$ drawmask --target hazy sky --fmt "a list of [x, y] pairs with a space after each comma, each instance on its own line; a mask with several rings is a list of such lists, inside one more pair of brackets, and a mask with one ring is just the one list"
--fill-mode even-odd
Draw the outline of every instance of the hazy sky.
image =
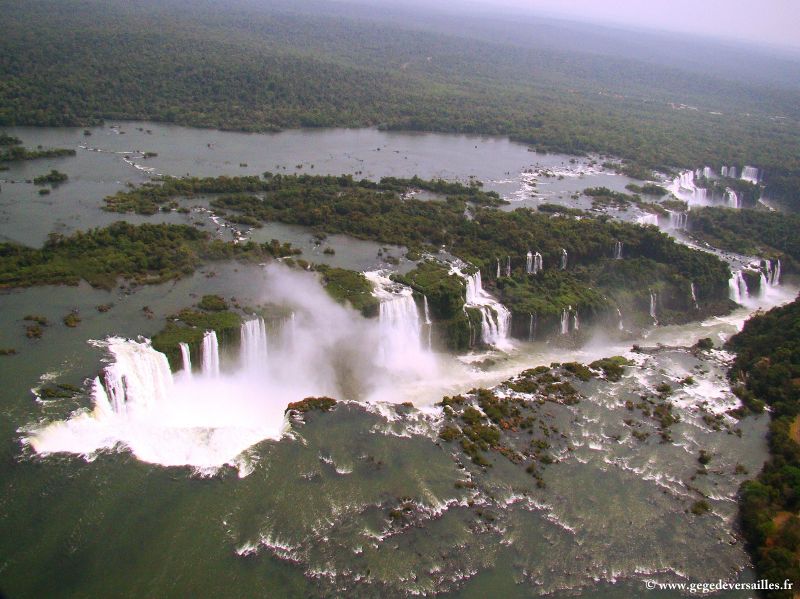
[[600, 21], [736, 39], [764, 44], [800, 47], [800, 0], [471, 0], [475, 4], [529, 9], [535, 12], [593, 21]]

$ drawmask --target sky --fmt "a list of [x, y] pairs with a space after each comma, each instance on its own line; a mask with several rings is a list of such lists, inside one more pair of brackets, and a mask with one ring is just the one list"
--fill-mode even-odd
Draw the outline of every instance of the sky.
[[714, 37], [734, 39], [766, 45], [789, 46], [800, 49], [800, 0], [471, 0], [472, 5], [483, 5], [488, 7], [522, 9], [527, 11], [579, 20], [594, 21], [688, 33]]

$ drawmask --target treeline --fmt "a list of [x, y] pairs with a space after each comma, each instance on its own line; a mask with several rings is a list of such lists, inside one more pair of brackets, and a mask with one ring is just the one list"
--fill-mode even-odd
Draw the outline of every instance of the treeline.
[[[356, 180], [350, 175], [274, 175], [268, 172], [261, 178], [254, 176], [233, 177], [225, 176], [203, 178], [191, 177], [180, 178], [166, 177], [105, 198], [105, 210], [120, 213], [132, 212], [145, 215], [155, 214], [159, 209], [168, 210], [177, 208], [177, 198], [190, 198], [203, 194], [242, 194], [248, 192], [281, 192], [289, 195], [314, 193], [321, 202], [330, 199], [345, 189], [355, 194], [358, 190], [397, 193], [407, 193], [417, 190], [426, 190], [477, 205], [495, 206], [507, 203], [495, 192], [482, 191], [480, 182], [474, 182], [469, 185], [441, 180], [424, 180], [416, 176], [409, 179], [386, 177], [377, 182], [366, 179]], [[217, 202], [217, 207], [224, 208], [227, 203], [247, 202], [247, 198], [235, 197]], [[242, 209], [238, 211], [256, 217], [260, 216]], [[262, 216], [260, 220], [280, 220]]]
[[[543, 150], [580, 154], [591, 151], [621, 156], [630, 172], [646, 173], [650, 168], [755, 163], [778, 183], [770, 193], [796, 204], [800, 163], [796, 97], [786, 91], [731, 83], [619, 59], [583, 54], [578, 49], [544, 50], [455, 38], [440, 34], [348, 19], [249, 10], [241, 7], [222, 12], [199, 4], [196, 11], [180, 10], [168, 2], [141, 6], [112, 0], [104, 3], [40, 0], [22, 3], [5, 0], [0, 7], [0, 79], [0, 125], [89, 125], [108, 119], [151, 119], [195, 126], [258, 131], [305, 126], [344, 126], [507, 135]], [[746, 107], [752, 113], [745, 119], [737, 115]], [[704, 107], [697, 110], [681, 107], [683, 103]], [[775, 120], [774, 114], [795, 118]]]
[[137, 283], [153, 284], [188, 275], [203, 261], [234, 259], [261, 260], [269, 256], [281, 257], [295, 253], [289, 245], [276, 242], [261, 244], [234, 244], [212, 239], [209, 234], [186, 225], [146, 224], [135, 226], [122, 221], [104, 228], [75, 233], [69, 237], [53, 234], [40, 250], [10, 243], [0, 243], [0, 288], [8, 288], [50, 284], [77, 284], [83, 279], [96, 288], [112, 289], [120, 276]]
[[[740, 493], [740, 516], [744, 532], [757, 572], [757, 578], [779, 583], [789, 579], [797, 590], [800, 584], [800, 479], [800, 298], [792, 303], [755, 316], [746, 322], [742, 332], [731, 338], [727, 346], [737, 353], [729, 374], [736, 393], [751, 410], [762, 411], [765, 403], [770, 408], [769, 459], [757, 479], [743, 484]], [[765, 593], [770, 597], [791, 599], [795, 592], [784, 590]]]
[[780, 258], [785, 270], [797, 272], [800, 261], [800, 216], [774, 212], [747, 210], [739, 210], [717, 207], [694, 209], [689, 213], [689, 227], [691, 235], [715, 247], [747, 255], [755, 255], [770, 259]]

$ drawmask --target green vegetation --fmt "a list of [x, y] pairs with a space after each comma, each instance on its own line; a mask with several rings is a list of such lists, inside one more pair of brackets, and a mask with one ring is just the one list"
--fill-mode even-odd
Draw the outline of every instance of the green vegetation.
[[751, 255], [758, 255], [768, 259], [781, 258], [784, 271], [797, 272], [800, 268], [800, 237], [797, 233], [800, 228], [800, 216], [791, 214], [750, 210], [738, 210], [714, 207], [692, 210], [689, 223], [691, 232], [693, 236], [718, 248]]
[[645, 61], [578, 50], [583, 44], [574, 31], [557, 48], [537, 41], [538, 35], [506, 32], [486, 36], [491, 23], [455, 25], [427, 20], [404, 28], [384, 18], [346, 18], [297, 7], [284, 11], [240, 4], [221, 10], [212, 4], [193, 3], [189, 11], [181, 1], [139, 5], [117, 0], [102, 3], [46, 0], [9, 3], [0, 14], [0, 26], [5, 33], [0, 42], [0, 125], [92, 125], [109, 118], [165, 121], [203, 127], [268, 131], [283, 127], [316, 126], [379, 126], [389, 129], [503, 134], [545, 150], [581, 154], [591, 151], [625, 158], [621, 170], [636, 178], [650, 179], [652, 168], [754, 163], [769, 171], [771, 194], [795, 202], [800, 178], [800, 142], [796, 95], [786, 88], [744, 82]]
[[77, 284], [82, 278], [95, 287], [112, 289], [120, 276], [139, 283], [152, 284], [182, 277], [192, 272], [203, 261], [234, 259], [262, 261], [268, 256], [279, 257], [286, 247], [276, 244], [232, 244], [213, 239], [207, 234], [189, 226], [144, 224], [139, 226], [118, 222], [105, 228], [76, 233], [68, 237], [53, 233], [41, 250], [9, 243], [0, 243], [0, 288], [6, 288], [48, 284]]
[[286, 412], [292, 411], [304, 414], [313, 411], [318, 411], [327, 412], [334, 408], [337, 402], [334, 398], [324, 397], [309, 397], [297, 402], [293, 402], [289, 403], [285, 411]]
[[373, 294], [373, 286], [366, 278], [363, 273], [321, 265], [316, 268], [321, 274], [324, 287], [332, 298], [341, 303], [348, 303], [356, 310], [360, 312], [366, 317], [377, 316], [380, 302]]
[[634, 184], [627, 184], [625, 188], [637, 194], [651, 195], [660, 197], [669, 194], [668, 190], [659, 185], [651, 183], [647, 183], [641, 186]]
[[72, 156], [76, 154], [75, 150], [69, 149], [45, 149], [29, 150], [20, 146], [11, 146], [4, 149], [0, 148], [0, 162], [12, 162], [28, 160], [33, 160], [43, 158], [50, 158]]
[[624, 373], [625, 366], [632, 365], [630, 361], [622, 356], [613, 356], [594, 361], [589, 365], [592, 369], [602, 371], [607, 380], [614, 382], [619, 381]]
[[62, 319], [64, 324], [68, 327], [73, 328], [77, 327], [81, 321], [80, 317], [75, 311], [71, 312]]
[[68, 176], [54, 169], [52, 169], [48, 174], [35, 177], [33, 181], [35, 185], [47, 185], [49, 184], [55, 186], [65, 182], [68, 180]]
[[[155, 214], [164, 205], [177, 206], [173, 200], [205, 194], [226, 194], [214, 199], [212, 206], [221, 210], [231, 209], [238, 213], [239, 220], [232, 221], [253, 225], [261, 221], [297, 222], [297, 224], [310, 224], [304, 221], [310, 218], [316, 220], [327, 215], [324, 211], [312, 215], [290, 214], [299, 199], [306, 205], [317, 203], [331, 203], [343, 194], [365, 200], [383, 195], [399, 199], [399, 195], [419, 188], [447, 195], [451, 202], [467, 202], [478, 205], [495, 206], [503, 202], [496, 193], [482, 191], [479, 184], [465, 185], [438, 180], [384, 178], [378, 183], [368, 180], [355, 181], [350, 175], [334, 176], [287, 175], [264, 173], [263, 179], [253, 176], [242, 177], [182, 178], [164, 177], [160, 182], [145, 184], [129, 191], [123, 191], [105, 199], [105, 209], [114, 212], [133, 212], [146, 215]], [[266, 196], [248, 195], [262, 191]]]
[[203, 310], [215, 312], [227, 310], [228, 306], [227, 302], [221, 297], [217, 295], [204, 295], [198, 305], [199, 308]]
[[[737, 353], [729, 374], [732, 383], [740, 385], [737, 393], [747, 408], [758, 412], [763, 402], [770, 406], [769, 459], [757, 479], [743, 483], [740, 494], [740, 515], [743, 529], [759, 578], [774, 580], [792, 580], [796, 589], [800, 582], [800, 491], [800, 298], [790, 304], [753, 317], [746, 322], [742, 331], [730, 339], [728, 347]], [[789, 598], [793, 596], [791, 591], [768, 592], [769, 597]]]
[[[219, 309], [219, 299], [224, 304], [224, 300], [215, 296], [205, 296], [198, 304], [199, 311], [189, 308], [181, 310], [178, 314], [168, 318], [165, 327], [151, 338], [153, 348], [165, 354], [168, 359], [173, 370], [177, 370], [182, 367], [182, 359], [180, 349], [180, 343], [186, 343], [189, 347], [193, 362], [197, 362], [201, 355], [200, 349], [204, 335], [208, 331], [214, 331], [220, 343], [231, 343], [239, 340], [242, 317], [237, 313], [226, 309]], [[217, 298], [210, 301], [205, 298]]]

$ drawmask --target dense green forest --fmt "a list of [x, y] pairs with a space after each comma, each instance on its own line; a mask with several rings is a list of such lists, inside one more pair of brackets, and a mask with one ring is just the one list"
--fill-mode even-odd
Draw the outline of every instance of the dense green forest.
[[[766, 403], [770, 408], [769, 459], [757, 479], [743, 484], [740, 495], [740, 514], [744, 532], [757, 570], [758, 578], [779, 582], [790, 579], [796, 588], [800, 587], [800, 454], [800, 298], [792, 303], [755, 316], [747, 321], [741, 333], [731, 338], [727, 346], [737, 353], [729, 375], [737, 393], [751, 410], [761, 411]], [[767, 592], [769, 597], [790, 598], [795, 595], [790, 591]]]
[[[659, 295], [659, 321], [680, 322], [727, 309], [728, 266], [714, 256], [682, 246], [655, 228], [610, 221], [517, 209], [513, 213], [496, 209], [497, 194], [483, 192], [479, 184], [470, 185], [413, 179], [356, 180], [350, 176], [274, 175], [266, 172], [263, 177], [169, 178], [119, 193], [106, 199], [108, 209], [151, 214], [161, 208], [178, 209], [181, 199], [211, 193], [211, 207], [229, 221], [255, 227], [267, 221], [307, 226], [322, 234], [340, 233], [363, 239], [406, 246], [413, 255], [434, 254], [442, 247], [482, 271], [483, 284], [500, 298], [526, 327], [530, 314], [537, 314], [543, 329], [553, 327], [567, 306], [579, 311], [583, 320], [604, 319], [622, 308], [632, 322], [645, 323], [649, 311], [651, 290]], [[447, 329], [443, 336], [450, 347], [460, 348], [465, 340], [464, 281], [448, 275], [447, 266], [425, 263], [402, 280], [430, 299], [434, 317]], [[537, 275], [526, 274], [526, 252], [541, 252], [545, 270]], [[439, 201], [417, 200], [406, 193], [415, 189], [427, 189], [442, 195]], [[613, 259], [616, 242], [622, 243], [624, 259]], [[562, 250], [568, 251], [568, 268], [559, 269]], [[701, 310], [697, 311], [690, 296], [693, 283]], [[503, 276], [497, 278], [497, 263], [503, 262]], [[505, 274], [505, 266], [510, 260], [511, 274]]]
[[189, 226], [160, 224], [156, 225], [146, 224], [135, 226], [121, 221], [105, 228], [76, 233], [69, 237], [53, 234], [43, 248], [36, 249], [9, 243], [0, 243], [0, 289], [45, 284], [66, 284], [75, 285], [82, 279], [96, 287], [112, 289], [120, 276], [138, 283], [153, 284], [191, 274], [202, 261], [233, 259], [263, 260], [267, 256], [279, 257], [294, 254], [293, 248], [275, 241], [265, 244], [233, 244], [211, 239], [210, 235]]
[[149, 2], [32, 0], [24, 3], [1, 0], [0, 9], [0, 125], [86, 125], [110, 118], [150, 119], [206, 127], [258, 130], [303, 126], [380, 126], [384, 128], [501, 134], [529, 143], [539, 149], [576, 153], [595, 152], [615, 154], [641, 167], [658, 168], [756, 164], [764, 170], [771, 196], [796, 203], [800, 186], [800, 141], [796, 92], [786, 89], [745, 83], [638, 62], [634, 59], [582, 53], [578, 45], [555, 49], [462, 38], [451, 34], [358, 18], [263, 9], [236, 3], [223, 12], [206, 3]]
[[786, 270], [796, 272], [800, 263], [800, 218], [796, 215], [771, 212], [713, 207], [692, 210], [689, 214], [689, 228], [692, 236], [706, 242], [715, 247], [748, 255], [755, 255], [770, 259], [780, 258]]

